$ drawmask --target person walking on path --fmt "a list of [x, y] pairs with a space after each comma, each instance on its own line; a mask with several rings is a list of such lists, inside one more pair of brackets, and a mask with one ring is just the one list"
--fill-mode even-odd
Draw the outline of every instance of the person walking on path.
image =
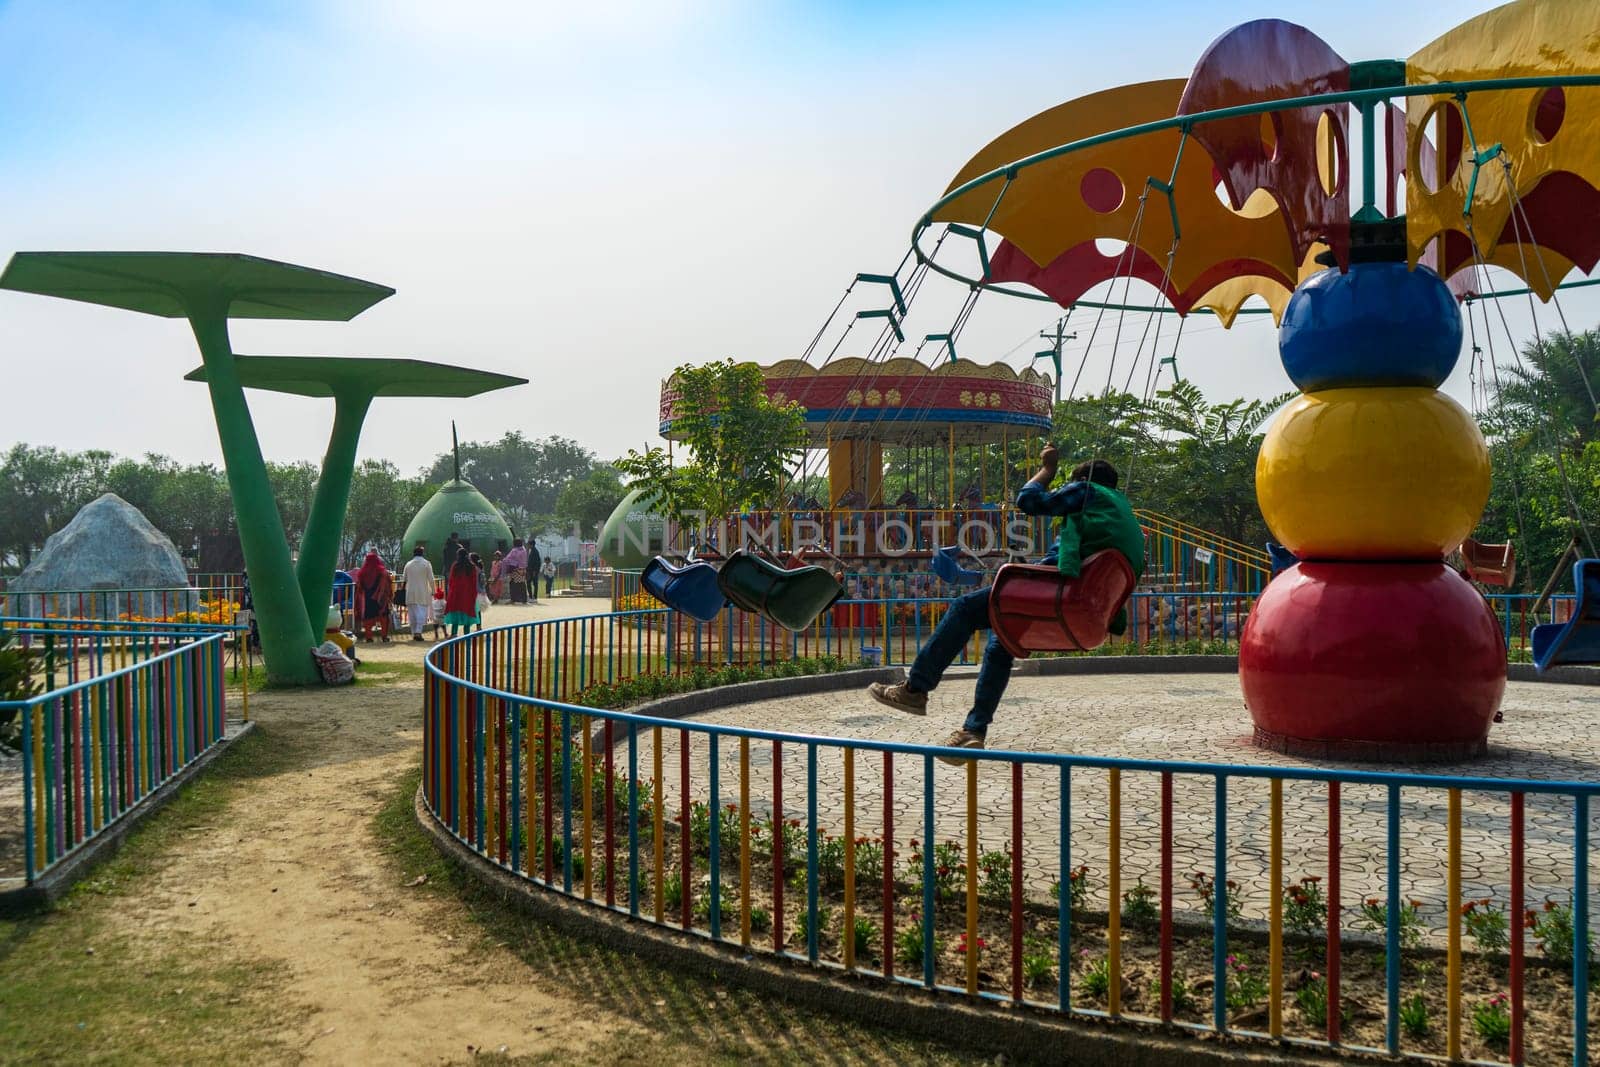
[[[1053, 492], [1048, 489], [1057, 474], [1058, 452], [1052, 445], [1044, 449], [1040, 471], [1020, 490], [1015, 504], [1024, 514], [1062, 518], [1053, 560], [1064, 575], [1078, 577], [1083, 559], [1107, 548], [1121, 552], [1128, 561], [1137, 580], [1144, 570], [1144, 534], [1125, 496], [1117, 490], [1118, 474], [1110, 463], [1097, 459], [1077, 465], [1065, 486]], [[927, 694], [937, 687], [945, 670], [960, 655], [975, 632], [989, 629], [989, 586], [956, 599], [914, 661], [906, 681], [896, 684], [872, 683], [867, 691], [878, 702], [914, 715], [927, 714]], [[987, 730], [1009, 681], [1014, 658], [992, 634], [983, 654], [973, 705], [963, 724], [942, 743], [949, 748], [984, 748]], [[1126, 606], [1111, 623], [1110, 632], [1120, 634], [1127, 628]], [[939, 757], [946, 763], [960, 763], [955, 757]]]
[[389, 643], [390, 617], [393, 600], [393, 578], [375, 549], [368, 552], [361, 567], [355, 574], [355, 606], [358, 638], [371, 643], [373, 626], [379, 629], [383, 643]]
[[533, 541], [529, 540], [527, 547], [528, 555], [528, 583], [531, 594], [531, 598], [534, 602], [538, 602], [538, 584], [542, 571], [542, 557]]
[[513, 546], [506, 554], [502, 562], [502, 577], [509, 588], [509, 596], [512, 604], [527, 603], [528, 565], [528, 551], [520, 537], [513, 540]]
[[497, 549], [493, 554], [490, 564], [488, 576], [488, 594], [492, 603], [497, 603], [504, 595], [504, 562], [503, 553]]
[[427, 559], [425, 547], [420, 543], [415, 546], [412, 558], [404, 567], [402, 574], [409, 624], [413, 642], [424, 641], [423, 631], [428, 619], [430, 606], [433, 598], [435, 577], [431, 562]]
[[449, 570], [446, 582], [446, 600], [444, 622], [449, 628], [449, 636], [453, 637], [466, 632], [479, 624], [477, 607], [479, 570], [471, 563], [470, 554], [465, 548], [459, 548], [456, 560]]
[[545, 585], [545, 595], [549, 597], [553, 596], [553, 584], [557, 575], [557, 567], [553, 560], [546, 559], [542, 565], [541, 572]]

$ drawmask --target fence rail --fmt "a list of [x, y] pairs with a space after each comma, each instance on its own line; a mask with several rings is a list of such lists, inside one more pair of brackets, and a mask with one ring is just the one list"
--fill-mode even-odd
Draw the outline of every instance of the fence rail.
[[[23, 878], [29, 884], [114, 824], [156, 789], [223, 739], [226, 727], [224, 660], [228, 629], [191, 626], [106, 626], [94, 621], [64, 624], [59, 621], [0, 619], [0, 627], [17, 630], [20, 645], [36, 649], [43, 661], [45, 692], [26, 700], [0, 702], [0, 725], [18, 721]], [[0, 776], [14, 773], [0, 764]]]
[[[1528, 1058], [1530, 996], [1543, 1023], [1538, 1058], [1588, 1062], [1589, 843], [1597, 784], [966, 750], [668, 720], [571, 704], [593, 685], [645, 673], [690, 670], [688, 628], [656, 611], [527, 624], [466, 635], [429, 652], [424, 701], [424, 799], [434, 818], [467, 847], [532, 883], [609, 909], [723, 943], [896, 981], [1081, 1015], [1152, 1018], [1178, 1027], [1414, 1055], [1430, 1049], [1402, 1028], [1402, 993], [1416, 994], [1418, 906], [1403, 889], [1402, 869], [1436, 905], [1443, 928], [1444, 989], [1426, 989], [1443, 1019], [1444, 1055], [1457, 1060], [1469, 1050], [1515, 1064]], [[1493, 1011], [1484, 984], [1495, 970], [1462, 946], [1466, 903], [1489, 897], [1506, 917], [1505, 1048], [1482, 1044], [1475, 1013]], [[1234, 1002], [1251, 923], [1263, 930], [1268, 960], [1257, 996], [1268, 1004], [1262, 1019], [1240, 1022]], [[1186, 934], [1174, 878], [1188, 869], [1210, 881], [1209, 930]], [[1365, 967], [1382, 998], [1378, 1020], [1345, 1020], [1352, 987]], [[1545, 958], [1534, 967], [1521, 916], [1535, 886], [1551, 903], [1531, 931]], [[1104, 931], [1090, 909], [1088, 864], [1104, 863]], [[1154, 935], [1146, 957], [1121, 932], [1141, 907]], [[1102, 998], [1085, 996], [1082, 952], [1097, 948]], [[1148, 998], [1122, 987], [1135, 962], [1157, 976]], [[1314, 942], [1323, 972], [1306, 980], [1292, 959]], [[1375, 926], [1379, 956], [1361, 949], [1353, 928], [1360, 917]], [[1212, 994], [1195, 994], [1193, 962], [1203, 952]], [[789, 635], [772, 659], [809, 651], [805, 635]], [[1323, 1020], [1310, 1026], [1302, 995], [1323, 1006]]]

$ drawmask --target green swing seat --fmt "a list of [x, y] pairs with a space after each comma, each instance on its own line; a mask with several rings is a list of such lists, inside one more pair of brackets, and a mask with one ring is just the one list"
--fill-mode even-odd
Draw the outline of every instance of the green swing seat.
[[786, 569], [739, 549], [731, 554], [718, 573], [717, 584], [723, 595], [736, 607], [759, 615], [785, 629], [798, 632], [807, 628], [844, 594], [844, 587], [827, 569], [815, 565]]

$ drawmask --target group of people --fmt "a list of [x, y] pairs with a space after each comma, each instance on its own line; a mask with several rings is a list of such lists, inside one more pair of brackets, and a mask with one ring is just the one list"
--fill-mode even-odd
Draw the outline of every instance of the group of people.
[[451, 637], [481, 627], [485, 609], [509, 593], [510, 602], [515, 604], [538, 600], [538, 581], [544, 579], [546, 596], [552, 595], [557, 571], [554, 561], [542, 559], [536, 547], [517, 537], [508, 552], [495, 551], [488, 564], [452, 531], [442, 553], [441, 568], [444, 578], [443, 596], [436, 595], [436, 574], [423, 544], [417, 544], [401, 575], [399, 589], [377, 550], [370, 550], [354, 576], [354, 616], [357, 641], [390, 643], [391, 617], [394, 607], [405, 606], [412, 641], [423, 642], [425, 628], [431, 621], [447, 626]]
[[553, 560], [543, 560], [536, 546], [518, 537], [506, 553], [495, 551], [488, 566], [486, 592], [492, 604], [508, 598], [512, 604], [528, 603], [530, 599], [536, 603], [539, 597], [538, 583], [544, 580], [546, 597], [552, 596], [557, 570]]

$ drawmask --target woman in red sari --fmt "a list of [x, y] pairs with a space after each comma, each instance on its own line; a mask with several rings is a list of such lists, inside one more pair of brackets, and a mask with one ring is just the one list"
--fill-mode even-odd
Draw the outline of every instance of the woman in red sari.
[[472, 563], [468, 549], [462, 547], [448, 573], [446, 581], [446, 598], [444, 622], [449, 628], [449, 636], [455, 636], [468, 631], [479, 624], [477, 607], [479, 571]]
[[393, 601], [393, 579], [378, 553], [374, 550], [369, 552], [355, 576], [355, 605], [357, 637], [372, 642], [371, 630], [375, 626], [379, 628], [383, 643], [389, 643], [390, 618]]

